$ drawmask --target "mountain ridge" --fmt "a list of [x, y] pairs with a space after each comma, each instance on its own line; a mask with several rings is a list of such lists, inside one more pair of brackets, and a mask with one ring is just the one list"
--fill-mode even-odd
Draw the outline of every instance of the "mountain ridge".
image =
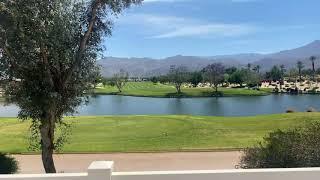
[[[250, 63], [253, 65], [260, 65], [263, 70], [269, 70], [272, 66], [284, 64], [287, 68], [291, 68], [295, 66], [297, 61], [300, 60], [304, 62], [306, 66], [310, 65], [308, 58], [311, 56], [320, 56], [320, 40], [316, 40], [308, 44], [297, 48], [285, 50], [274, 53], [267, 54], [251, 53], [244, 53], [227, 55], [205, 56], [188, 56], [178, 55], [160, 59], [149, 58], [145, 57], [141, 58], [131, 57], [132, 58], [109, 57], [99, 60], [98, 63], [102, 68], [102, 74], [107, 77], [109, 77], [123, 69], [128, 72], [129, 72], [130, 76], [135, 77], [154, 76], [166, 74], [172, 65], [177, 66], [186, 66], [191, 71], [200, 70], [207, 65], [212, 63], [219, 62], [223, 63], [226, 67], [232, 66], [243, 67]], [[318, 64], [317, 67], [320, 67]]]

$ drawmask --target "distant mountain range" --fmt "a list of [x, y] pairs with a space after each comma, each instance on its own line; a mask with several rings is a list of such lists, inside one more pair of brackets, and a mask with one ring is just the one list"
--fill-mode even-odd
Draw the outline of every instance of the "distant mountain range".
[[[171, 65], [178, 66], [185, 66], [191, 71], [200, 70], [207, 65], [216, 62], [220, 62], [229, 67], [230, 66], [243, 67], [250, 63], [254, 66], [255, 65], [260, 65], [263, 71], [270, 69], [272, 66], [284, 64], [288, 68], [295, 67], [298, 60], [303, 61], [306, 67], [310, 66], [310, 61], [308, 60], [310, 56], [316, 56], [320, 57], [320, 39], [311, 43], [301, 47], [295, 49], [287, 50], [275, 53], [269, 54], [259, 54], [253, 53], [229, 55], [223, 55], [207, 57], [191, 56], [185, 56], [179, 55], [163, 59], [141, 58], [127, 58], [109, 57], [102, 59], [98, 61], [102, 68], [102, 74], [107, 77], [109, 77], [123, 69], [129, 73], [133, 77], [147, 77], [166, 74], [169, 70]], [[320, 67], [320, 59], [318, 64], [316, 63], [317, 67]]]

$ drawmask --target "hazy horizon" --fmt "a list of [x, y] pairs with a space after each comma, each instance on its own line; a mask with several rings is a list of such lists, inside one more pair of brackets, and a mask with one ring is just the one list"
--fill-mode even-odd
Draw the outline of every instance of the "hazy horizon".
[[306, 44], [303, 44], [298, 47], [293, 47], [289, 49], [286, 49], [280, 50], [276, 52], [269, 52], [265, 53], [253, 52], [245, 52], [226, 54], [215, 54], [208, 56], [201, 55], [185, 54], [174, 54], [169, 56], [154, 58], [155, 57], [134, 56], [130, 57], [118, 56], [114, 56], [108, 55], [103, 58], [123, 58], [132, 59], [130, 58], [142, 59], [146, 58], [148, 59], [161, 60], [172, 57], [182, 56], [193, 57], [201, 57], [206, 58], [224, 56], [228, 56], [245, 55], [267, 55], [275, 53], [277, 53], [285, 51], [291, 50], [305, 46], [316, 42], [319, 42], [319, 46], [320, 44], [320, 40], [315, 40]]

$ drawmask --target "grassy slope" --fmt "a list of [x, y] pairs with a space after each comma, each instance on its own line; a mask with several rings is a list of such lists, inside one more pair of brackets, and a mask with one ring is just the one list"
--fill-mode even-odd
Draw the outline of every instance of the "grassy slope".
[[[160, 84], [155, 84], [151, 82], [129, 82], [124, 88], [122, 93], [118, 93], [118, 91], [115, 87], [107, 86], [103, 88], [97, 88], [94, 93], [101, 94], [115, 94], [132, 96], [136, 96], [159, 97], [175, 97], [179, 96], [184, 97], [207, 97], [212, 96], [213, 90], [212, 88], [186, 88], [182, 89], [182, 94], [180, 95], [176, 94], [176, 89], [172, 86]], [[223, 93], [224, 96], [249, 96], [266, 95], [270, 93], [264, 91], [260, 91], [244, 89], [219, 88], [219, 91]]]
[[[308, 121], [316, 120], [320, 120], [320, 113], [296, 113], [292, 114], [266, 115], [250, 117], [214, 117], [192, 116], [119, 116], [85, 117], [66, 118], [68, 121], [73, 123], [73, 128], [70, 143], [66, 145], [63, 152], [125, 152], [148, 151], [186, 151], [228, 149], [246, 147], [252, 145], [272, 130], [283, 129]], [[0, 151], [13, 153], [28, 152], [27, 147], [27, 122], [22, 123], [12, 118], [0, 118]]]

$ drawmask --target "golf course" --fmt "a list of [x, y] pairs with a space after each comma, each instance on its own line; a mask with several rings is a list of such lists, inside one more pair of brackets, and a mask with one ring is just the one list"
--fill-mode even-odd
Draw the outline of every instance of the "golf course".
[[[157, 83], [147, 82], [128, 82], [120, 93], [117, 88], [113, 86], [108, 86], [108, 85], [101, 87], [96, 87], [94, 94], [115, 95], [135, 96], [144, 97], [209, 97], [214, 96], [214, 88], [182, 88], [182, 93], [178, 94], [174, 86], [170, 85]], [[252, 90], [245, 88], [225, 88], [221, 87], [218, 89], [221, 96], [261, 96], [270, 94], [270, 91], [266, 90]]]
[[[71, 133], [68, 142], [63, 148], [62, 153], [92, 153], [115, 152], [159, 152], [182, 151], [203, 151], [226, 150], [232, 150], [251, 146], [264, 137], [269, 132], [279, 129], [284, 129], [296, 126], [300, 124], [316, 121], [320, 119], [320, 113], [294, 113], [290, 114], [285, 114], [263, 115], [247, 117], [221, 117], [174, 115], [155, 116], [143, 115], [125, 116], [65, 117], [67, 123], [71, 124]], [[32, 153], [28, 148], [29, 121], [22, 122], [14, 118], [0, 118], [0, 147], [1, 151], [11, 153]]]

